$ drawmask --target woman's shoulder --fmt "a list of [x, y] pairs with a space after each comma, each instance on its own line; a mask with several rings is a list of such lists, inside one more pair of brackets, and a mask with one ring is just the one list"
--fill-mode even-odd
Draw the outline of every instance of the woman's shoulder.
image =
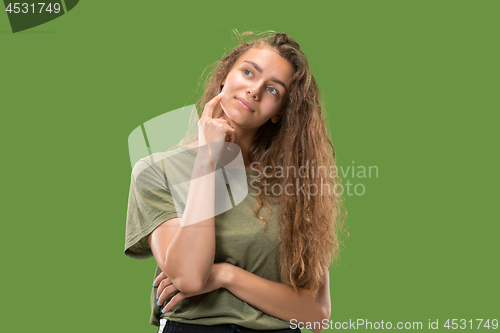
[[191, 170], [194, 158], [192, 152], [191, 154], [185, 145], [181, 147], [176, 149], [163, 152], [156, 152], [140, 159], [136, 162], [132, 170], [132, 174], [137, 181], [138, 178], [147, 179], [155, 178], [158, 179], [165, 179], [165, 176], [173, 177], [179, 173], [184, 174], [186, 170]]
[[187, 147], [193, 150], [197, 151], [198, 147], [198, 140], [195, 141], [191, 143], [186, 145], [186, 147]]

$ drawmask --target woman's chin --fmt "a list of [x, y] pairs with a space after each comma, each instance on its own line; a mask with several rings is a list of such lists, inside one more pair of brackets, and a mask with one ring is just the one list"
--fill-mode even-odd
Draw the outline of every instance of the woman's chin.
[[231, 124], [235, 124], [239, 125], [241, 121], [240, 117], [239, 116], [235, 111], [236, 110], [227, 109], [223, 109], [224, 111], [224, 115], [223, 113], [224, 118], [230, 122]]
[[227, 107], [222, 107], [223, 111], [223, 114], [224, 118], [228, 120], [233, 127], [236, 125], [237, 127], [242, 128], [247, 128], [249, 124], [248, 123], [249, 119], [245, 119], [245, 113], [240, 108], [234, 108], [230, 107], [226, 108]]

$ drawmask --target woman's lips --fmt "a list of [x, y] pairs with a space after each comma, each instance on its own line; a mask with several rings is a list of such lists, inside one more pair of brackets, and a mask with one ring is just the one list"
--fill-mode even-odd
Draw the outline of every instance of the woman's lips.
[[245, 101], [240, 98], [236, 98], [237, 102], [244, 108], [251, 112], [255, 112], [254, 111], [248, 103], [248, 102]]

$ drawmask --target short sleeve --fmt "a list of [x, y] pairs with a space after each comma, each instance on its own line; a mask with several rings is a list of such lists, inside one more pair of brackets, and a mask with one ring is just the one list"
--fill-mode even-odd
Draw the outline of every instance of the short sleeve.
[[126, 255], [134, 258], [141, 259], [151, 257], [152, 253], [148, 243], [147, 236], [162, 223], [173, 218], [179, 217], [169, 189], [165, 173], [161, 164], [149, 164], [146, 158], [137, 162], [134, 167], [132, 173], [128, 204], [126, 225], [125, 252]]

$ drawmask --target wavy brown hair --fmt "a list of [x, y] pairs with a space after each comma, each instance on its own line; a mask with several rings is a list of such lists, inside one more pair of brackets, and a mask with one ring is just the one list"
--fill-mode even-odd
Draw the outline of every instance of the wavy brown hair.
[[[293, 195], [267, 195], [263, 185], [259, 186], [261, 190], [256, 196], [257, 202], [253, 212], [266, 224], [266, 219], [259, 214], [259, 210], [265, 205], [270, 208], [269, 201], [276, 201], [279, 205], [278, 220], [280, 224], [280, 245], [278, 263], [282, 281], [294, 288], [305, 288], [311, 290], [315, 296], [321, 287], [330, 264], [339, 251], [338, 231], [343, 230], [343, 220], [346, 215], [341, 198], [335, 191], [342, 184], [335, 167], [335, 150], [329, 138], [323, 112], [323, 105], [318, 87], [309, 67], [308, 62], [299, 45], [288, 34], [269, 31], [257, 35], [251, 32], [240, 34], [235, 31], [239, 39], [239, 45], [224, 55], [214, 64], [215, 68], [205, 84], [204, 93], [196, 105], [200, 111], [208, 101], [221, 92], [221, 83], [240, 56], [253, 47], [270, 47], [293, 66], [294, 71], [287, 98], [278, 114], [281, 120], [275, 124], [270, 120], [259, 128], [249, 152], [249, 158], [259, 172], [260, 177], [252, 179], [254, 183], [262, 184], [264, 177], [270, 189], [275, 183], [282, 189], [294, 188]], [[297, 171], [302, 167], [309, 166], [308, 177], [303, 177], [289, 170]], [[301, 188], [306, 190], [317, 189], [318, 194], [297, 190]], [[269, 176], [269, 167], [265, 176], [263, 170], [265, 166], [270, 166], [273, 171]]]

